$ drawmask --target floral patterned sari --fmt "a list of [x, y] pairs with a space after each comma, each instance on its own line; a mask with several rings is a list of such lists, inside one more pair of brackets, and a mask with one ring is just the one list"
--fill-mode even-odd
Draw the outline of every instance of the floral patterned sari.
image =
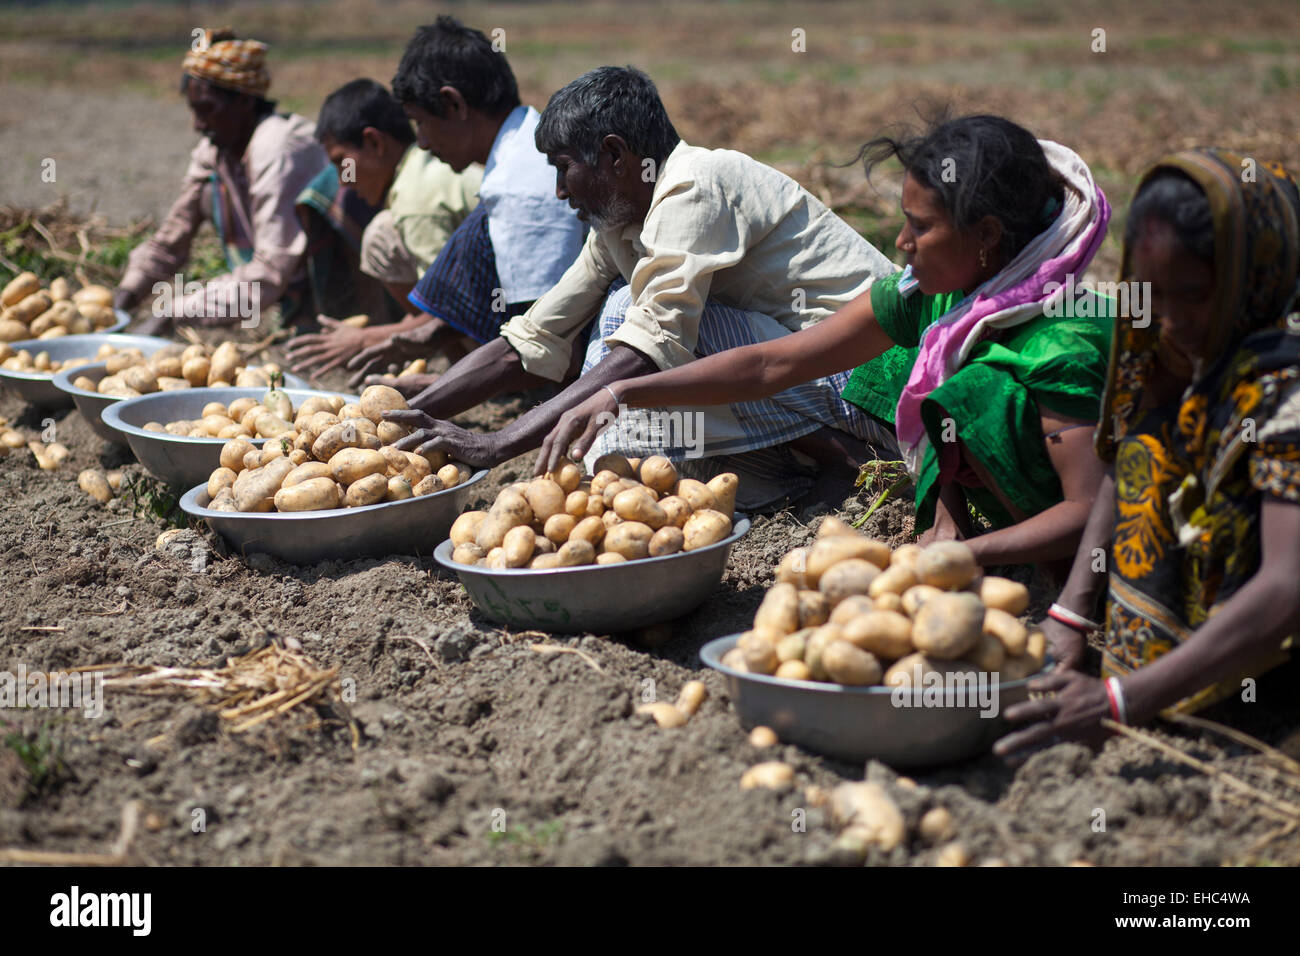
[[[1097, 452], [1115, 467], [1116, 509], [1107, 609], [1103, 674], [1120, 675], [1147, 664], [1186, 640], [1258, 571], [1260, 560], [1260, 516], [1265, 494], [1300, 504], [1300, 315], [1295, 313], [1300, 244], [1296, 185], [1286, 172], [1219, 149], [1182, 152], [1157, 162], [1143, 180], [1166, 168], [1180, 170], [1200, 186], [1209, 200], [1214, 226], [1215, 314], [1222, 318], [1212, 354], [1220, 357], [1176, 401], [1161, 404], [1142, 401], [1149, 383], [1176, 364], [1161, 344], [1156, 323], [1138, 329], [1126, 315], [1117, 318], [1102, 418], [1097, 433]], [[1239, 673], [1180, 702], [1174, 710], [1195, 710], [1241, 689], [1241, 679], [1284, 661], [1290, 637], [1264, 660], [1242, 661]], [[1131, 249], [1126, 248], [1120, 274], [1131, 279]]]

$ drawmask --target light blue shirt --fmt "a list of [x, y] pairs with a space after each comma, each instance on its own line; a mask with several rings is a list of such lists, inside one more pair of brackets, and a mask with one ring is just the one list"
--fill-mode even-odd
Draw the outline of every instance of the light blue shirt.
[[585, 242], [586, 228], [568, 204], [555, 196], [556, 173], [544, 153], [537, 150], [534, 137], [540, 115], [534, 108], [521, 105], [513, 110], [500, 129], [486, 163], [479, 196], [488, 217], [488, 230], [506, 303], [532, 302], [552, 287], [577, 258]]

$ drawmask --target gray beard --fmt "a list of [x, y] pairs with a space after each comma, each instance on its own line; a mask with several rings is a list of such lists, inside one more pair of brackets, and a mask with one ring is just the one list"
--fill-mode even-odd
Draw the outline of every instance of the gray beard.
[[622, 228], [632, 223], [636, 217], [636, 213], [631, 201], [624, 197], [616, 195], [603, 207], [598, 212], [593, 210], [589, 215], [590, 224], [598, 233]]

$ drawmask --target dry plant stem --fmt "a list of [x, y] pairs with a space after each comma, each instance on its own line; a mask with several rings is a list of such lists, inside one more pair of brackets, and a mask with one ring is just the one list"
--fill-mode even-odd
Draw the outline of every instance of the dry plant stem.
[[0, 863], [9, 863], [70, 866], [122, 866], [128, 863], [132, 844], [136, 836], [144, 809], [141, 800], [131, 800], [124, 805], [119, 835], [110, 854], [67, 853], [54, 851], [36, 851], [13, 848], [0, 849]]
[[1218, 734], [1257, 751], [1272, 758], [1284, 768], [1294, 773], [1300, 774], [1300, 763], [1278, 750], [1250, 735], [1220, 723], [1192, 715], [1175, 713], [1163, 716], [1168, 721]]
[[598, 663], [588, 654], [578, 649], [547, 644], [530, 644], [530, 650], [539, 653], [568, 653], [576, 655], [597, 672], [603, 674], [605, 673]]
[[1292, 819], [1300, 821], [1300, 806], [1276, 797], [1251, 785], [1228, 773], [1189, 755], [1145, 732], [1108, 719], [1102, 719], [1102, 726], [1111, 731], [1133, 739], [1162, 753], [1223, 783], [1227, 786], [1268, 806]]

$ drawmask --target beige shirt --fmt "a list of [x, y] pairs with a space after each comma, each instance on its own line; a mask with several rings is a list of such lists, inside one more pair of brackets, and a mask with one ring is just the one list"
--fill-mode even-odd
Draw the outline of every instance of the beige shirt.
[[[314, 123], [296, 115], [269, 114], [258, 123], [239, 162], [232, 162], [205, 138], [194, 147], [180, 195], [154, 235], [132, 251], [121, 286], [147, 298], [155, 281], [172, 282], [175, 275], [183, 272], [189, 257], [192, 241], [201, 223], [211, 217], [211, 191], [205, 189], [214, 170], [219, 170], [231, 188], [236, 212], [251, 228], [254, 253], [251, 261], [207, 282], [206, 305], [234, 316], [242, 284], [258, 282], [263, 307], [275, 303], [294, 280], [305, 274], [306, 237], [293, 205], [299, 194], [328, 163], [328, 157], [315, 138]], [[177, 315], [205, 311], [205, 293], [199, 291], [176, 305]]]
[[402, 257], [413, 264], [417, 273], [410, 281], [415, 282], [432, 262], [455, 230], [478, 203], [478, 193], [483, 174], [481, 165], [472, 164], [460, 175], [431, 154], [411, 145], [405, 153], [395, 173], [384, 204], [389, 214], [372, 229], [369, 225], [363, 235], [361, 253], [362, 271], [382, 279], [388, 276], [377, 265], [386, 258], [383, 254], [383, 226], [390, 224], [399, 237], [406, 255]]
[[793, 332], [821, 321], [866, 290], [873, 279], [896, 271], [890, 261], [793, 179], [739, 152], [688, 146], [684, 141], [676, 146], [659, 172], [648, 212], [642, 223], [590, 235], [574, 265], [527, 312], [510, 320], [501, 329], [529, 372], [559, 382], [568, 368], [572, 339], [598, 313], [610, 282], [620, 275], [630, 283], [632, 302], [622, 326], [604, 341], [636, 348], [664, 370], [693, 360], [705, 299], [772, 318]]

